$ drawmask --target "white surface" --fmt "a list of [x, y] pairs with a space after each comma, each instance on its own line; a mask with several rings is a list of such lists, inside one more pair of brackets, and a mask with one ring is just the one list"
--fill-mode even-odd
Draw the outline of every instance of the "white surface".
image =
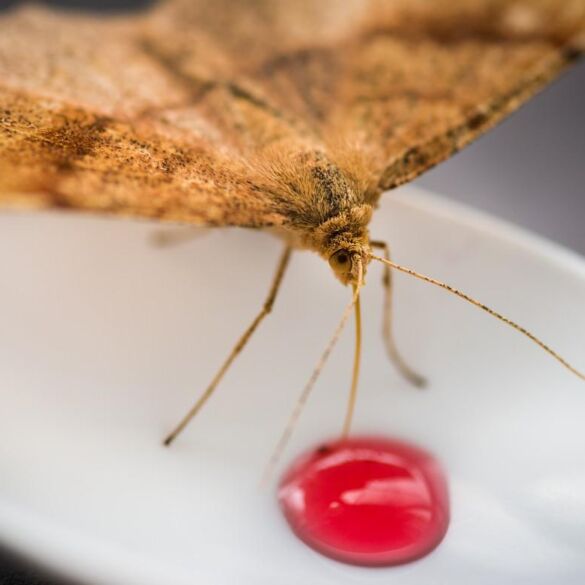
[[[274, 311], [235, 365], [205, 411], [169, 451], [159, 442], [207, 383], [227, 351], [263, 301], [281, 247], [271, 236], [236, 230], [217, 232], [171, 250], [155, 250], [147, 244], [152, 225], [75, 217], [0, 215], [0, 539], [5, 545], [72, 577], [103, 585], [220, 585], [469, 584], [579, 584], [585, 580], [585, 386], [521, 336], [443, 291], [397, 275], [397, 335], [404, 353], [433, 383], [427, 392], [410, 389], [387, 364], [379, 334], [382, 296], [379, 266], [371, 265], [364, 297], [365, 338], [363, 375], [354, 431], [401, 436], [433, 451], [444, 464], [450, 480], [453, 520], [445, 541], [430, 557], [400, 568], [372, 570], [346, 566], [313, 553], [290, 533], [276, 506], [273, 490], [258, 489], [260, 474], [296, 398], [337, 321], [350, 293], [335, 281], [325, 263], [311, 254], [296, 254]], [[408, 188], [387, 197], [374, 222], [371, 235], [391, 241], [396, 260], [454, 284], [524, 324], [584, 369], [585, 262], [572, 254], [493, 220]], [[283, 462], [320, 440], [336, 435], [341, 425], [350, 376], [353, 335], [348, 330], [322, 376]]]

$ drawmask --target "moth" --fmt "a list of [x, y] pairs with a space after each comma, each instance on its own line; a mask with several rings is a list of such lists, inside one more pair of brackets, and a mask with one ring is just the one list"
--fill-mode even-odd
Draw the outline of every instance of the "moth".
[[197, 402], [165, 442], [170, 443], [212, 395], [221, 378], [273, 306], [293, 249], [314, 251], [329, 263], [337, 280], [353, 289], [351, 301], [306, 388], [280, 442], [283, 446], [321, 368], [351, 313], [355, 311], [357, 339], [353, 375], [344, 433], [349, 431], [356, 394], [360, 359], [360, 293], [370, 261], [383, 262], [386, 293], [385, 337], [390, 357], [408, 379], [419, 386], [423, 381], [401, 358], [391, 334], [391, 276], [395, 269], [453, 292], [523, 333], [580, 378], [585, 376], [528, 331], [460, 291], [392, 261], [388, 244], [370, 236], [368, 225], [383, 192], [403, 184], [453, 154], [508, 115], [576, 60], [585, 47], [585, 0], [449, 0], [270, 0], [165, 0], [138, 14], [102, 17], [25, 5], [0, 13], [0, 205], [13, 208], [70, 210], [210, 227], [229, 226], [270, 231], [284, 242], [284, 251], [264, 305]]

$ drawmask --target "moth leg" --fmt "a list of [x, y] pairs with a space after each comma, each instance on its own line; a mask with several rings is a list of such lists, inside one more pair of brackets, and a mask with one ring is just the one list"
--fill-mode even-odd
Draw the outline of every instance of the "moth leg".
[[245, 346], [254, 332], [266, 316], [271, 312], [278, 292], [290, 259], [292, 249], [287, 245], [282, 254], [267, 297], [262, 308], [250, 325], [245, 331], [236, 344], [225, 361], [222, 365], [209, 385], [193, 406], [173, 431], [168, 435], [164, 441], [164, 445], [169, 446], [178, 435], [182, 431], [201, 409], [212, 395], [221, 380], [235, 359]]
[[163, 229], [158, 229], [151, 234], [149, 239], [152, 244], [157, 247], [164, 248], [188, 242], [192, 240], [207, 234], [209, 230], [203, 227], [190, 227], [182, 227]]
[[[413, 370], [406, 362], [401, 355], [398, 349], [394, 338], [392, 325], [393, 321], [393, 309], [392, 305], [393, 297], [393, 285], [392, 272], [390, 266], [385, 265], [383, 277], [383, 284], [385, 292], [383, 324], [382, 333], [389, 357], [403, 377], [415, 386], [420, 388], [426, 386], [426, 379]], [[386, 242], [378, 241], [371, 241], [370, 245], [376, 248], [383, 249], [384, 256], [387, 260], [391, 260], [389, 247]]]

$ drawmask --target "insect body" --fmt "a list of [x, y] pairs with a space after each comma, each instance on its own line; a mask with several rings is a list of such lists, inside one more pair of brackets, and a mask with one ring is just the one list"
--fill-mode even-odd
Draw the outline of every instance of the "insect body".
[[[530, 333], [458, 290], [393, 262], [387, 244], [370, 238], [368, 225], [382, 192], [403, 184], [456, 152], [526, 101], [581, 54], [585, 32], [585, 0], [525, 0], [453, 0], [447, 3], [430, 0], [300, 0], [248, 1], [162, 0], [144, 14], [101, 18], [28, 6], [0, 13], [0, 205], [26, 209], [49, 208], [153, 219], [206, 227], [235, 226], [270, 230], [285, 239], [285, 248], [266, 302], [192, 410], [167, 440], [169, 444], [212, 393], [230, 365], [273, 306], [292, 249], [311, 249], [326, 260], [339, 280], [353, 289], [352, 301], [316, 370], [323, 364], [350, 314], [355, 310], [357, 339], [349, 406], [344, 428], [348, 432], [356, 393], [360, 352], [360, 289], [371, 260], [384, 264], [385, 306], [384, 333], [389, 354], [404, 375], [419, 386], [423, 380], [403, 361], [391, 336], [391, 270], [400, 271], [451, 291], [527, 335], [577, 375], [582, 375]], [[302, 406], [316, 378], [315, 372], [298, 402]]]
[[[326, 259], [340, 282], [353, 288], [353, 298], [345, 312], [338, 327], [301, 396], [281, 439], [269, 468], [273, 465], [289, 439], [293, 428], [320, 372], [347, 321], [351, 310], [355, 308], [356, 326], [356, 344], [353, 373], [347, 412], [343, 428], [344, 436], [349, 433], [356, 401], [361, 352], [361, 329], [360, 292], [368, 264], [373, 260], [384, 263], [383, 283], [386, 290], [385, 311], [383, 332], [389, 356], [406, 379], [416, 386], [425, 386], [425, 379], [409, 367], [399, 352], [392, 335], [392, 268], [444, 289], [479, 308], [528, 337], [575, 375], [585, 380], [585, 376], [542, 341], [524, 328], [463, 292], [447, 284], [392, 262], [388, 245], [384, 242], [370, 239], [368, 227], [377, 200], [368, 193], [355, 190], [339, 168], [317, 155], [314, 163], [311, 157], [302, 157], [307, 167], [289, 175], [288, 181], [276, 187], [281, 193], [287, 193], [289, 197], [282, 197], [281, 204], [288, 206], [288, 216], [292, 218], [288, 229], [280, 232], [286, 243], [269, 295], [261, 311], [238, 342], [210, 385], [177, 427], [165, 440], [166, 446], [171, 443], [209, 399], [226, 371], [266, 315], [271, 311], [293, 248], [297, 247], [311, 249]], [[375, 248], [383, 249], [384, 257], [373, 254]], [[288, 176], [277, 172], [276, 176]]]

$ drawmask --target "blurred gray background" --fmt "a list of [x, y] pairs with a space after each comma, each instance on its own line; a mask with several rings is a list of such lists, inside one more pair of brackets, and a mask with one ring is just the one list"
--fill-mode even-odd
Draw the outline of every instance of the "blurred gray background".
[[[585, 63], [581, 63], [493, 131], [451, 159], [432, 170], [416, 181], [417, 184], [453, 199], [481, 209], [539, 233], [585, 255]], [[0, 585], [57, 585], [48, 577], [0, 551]], [[84, 1], [64, 0], [52, 0], [44, 3], [72, 7], [84, 7], [95, 10], [115, 10], [141, 7], [149, 4], [149, 0], [88, 0]], [[18, 0], [0, 0], [0, 10], [19, 3]]]
[[492, 131], [454, 157], [418, 179], [418, 184], [516, 223], [563, 244], [585, 255], [585, 63], [581, 63]]

